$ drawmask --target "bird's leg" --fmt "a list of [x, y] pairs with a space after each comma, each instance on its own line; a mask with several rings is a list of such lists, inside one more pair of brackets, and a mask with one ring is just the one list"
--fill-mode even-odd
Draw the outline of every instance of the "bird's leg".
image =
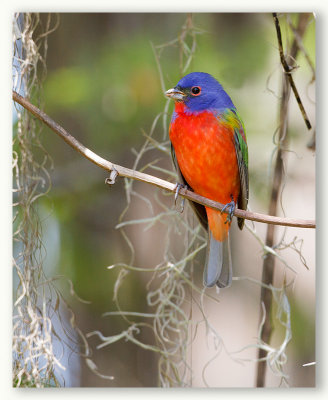
[[112, 166], [112, 171], [111, 169], [110, 175], [109, 177], [105, 179], [105, 184], [111, 185], [115, 184], [116, 178], [118, 175], [118, 171], [114, 168], [116, 167]]
[[[187, 189], [188, 189], [188, 186], [180, 183], [176, 183], [175, 194], [175, 205], [176, 205], [179, 193], [179, 192], [182, 188]], [[181, 213], [184, 211], [185, 198], [182, 198], [180, 214]]]
[[234, 215], [234, 210], [235, 212], [236, 205], [234, 201], [232, 194], [231, 197], [231, 202], [227, 203], [223, 208], [222, 207], [221, 214], [229, 207], [229, 212], [227, 213], [227, 217], [225, 223], [231, 223], [233, 215]]

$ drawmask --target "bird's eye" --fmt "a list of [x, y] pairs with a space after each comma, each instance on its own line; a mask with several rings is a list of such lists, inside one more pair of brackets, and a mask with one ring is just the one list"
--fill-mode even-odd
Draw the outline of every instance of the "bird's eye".
[[191, 89], [191, 93], [195, 96], [196, 96], [200, 95], [201, 91], [201, 88], [198, 86], [193, 86]]

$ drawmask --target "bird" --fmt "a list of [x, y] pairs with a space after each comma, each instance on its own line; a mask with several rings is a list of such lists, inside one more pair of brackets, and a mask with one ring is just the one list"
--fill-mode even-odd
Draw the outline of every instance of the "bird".
[[[210, 74], [203, 72], [191, 72], [178, 81], [175, 87], [166, 91], [165, 95], [169, 98], [174, 100], [175, 104], [169, 128], [169, 134], [172, 158], [180, 181], [176, 187], [176, 196], [182, 185], [200, 195], [225, 205], [222, 212], [191, 201], [191, 205], [200, 223], [208, 233], [208, 244], [203, 279], [204, 286], [209, 288], [215, 286], [219, 288], [230, 287], [232, 280], [232, 263], [229, 234], [232, 218], [236, 207], [243, 210], [247, 209], [249, 193], [248, 160], [248, 149], [244, 125], [230, 97], [219, 82]], [[238, 218], [237, 222], [240, 229], [244, 227], [244, 218]], [[224, 210], [230, 211], [226, 214], [222, 214]]]

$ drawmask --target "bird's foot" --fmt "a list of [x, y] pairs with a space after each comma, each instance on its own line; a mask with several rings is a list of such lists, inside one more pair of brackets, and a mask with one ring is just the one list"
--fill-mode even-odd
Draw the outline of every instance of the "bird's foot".
[[[179, 191], [182, 189], [188, 189], [188, 186], [180, 183], [176, 183], [175, 194], [175, 205], [177, 204], [178, 194], [179, 196]], [[181, 207], [182, 208], [178, 211], [181, 213], [183, 213], [184, 210], [185, 198], [182, 198]]]
[[116, 167], [112, 166], [112, 171], [111, 169], [110, 175], [109, 177], [105, 179], [105, 184], [111, 185], [115, 184], [116, 178], [118, 175], [118, 171], [114, 168]]
[[231, 196], [231, 202], [227, 203], [223, 208], [222, 207], [221, 214], [228, 208], [229, 208], [229, 212], [227, 213], [227, 217], [225, 223], [225, 224], [228, 223], [230, 224], [232, 220], [236, 206], [235, 202], [234, 201], [232, 194]]

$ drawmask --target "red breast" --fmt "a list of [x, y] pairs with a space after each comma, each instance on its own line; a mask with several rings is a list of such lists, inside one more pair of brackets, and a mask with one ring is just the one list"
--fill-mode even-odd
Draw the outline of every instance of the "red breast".
[[[219, 118], [212, 113], [207, 111], [195, 114], [190, 114], [185, 111], [185, 106], [181, 103], [176, 103], [175, 111], [177, 115], [170, 127], [170, 139], [175, 150], [177, 160], [182, 174], [189, 185], [195, 192], [203, 196], [219, 202], [225, 204], [231, 201], [231, 194], [236, 202], [240, 191], [240, 185], [238, 165], [234, 145], [233, 130], [225, 125], [221, 124]], [[207, 211], [209, 226], [214, 236], [218, 240], [224, 240], [230, 225], [223, 223], [226, 219], [226, 214], [221, 214], [208, 209]]]

